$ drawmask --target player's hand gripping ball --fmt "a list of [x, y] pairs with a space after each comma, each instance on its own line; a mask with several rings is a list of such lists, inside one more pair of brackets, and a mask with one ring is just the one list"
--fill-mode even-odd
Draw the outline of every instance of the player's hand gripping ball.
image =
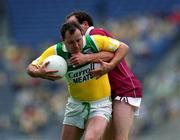
[[68, 66], [67, 68], [67, 64], [64, 58], [58, 55], [52, 55], [48, 57], [44, 60], [44, 63], [49, 62], [48, 66], [47, 64], [47, 69], [52, 70], [58, 70], [57, 74], [62, 77], [66, 74]]

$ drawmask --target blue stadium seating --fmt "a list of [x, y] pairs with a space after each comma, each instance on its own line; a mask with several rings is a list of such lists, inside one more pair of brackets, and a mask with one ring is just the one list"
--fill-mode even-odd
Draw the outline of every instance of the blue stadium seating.
[[36, 47], [38, 45], [43, 42], [57, 42], [59, 39], [59, 30], [60, 26], [63, 22], [66, 15], [70, 12], [77, 9], [84, 10], [88, 11], [97, 21], [101, 18], [116, 18], [114, 19], [120, 18], [129, 14], [139, 14], [151, 12], [156, 12], [161, 11], [167, 12], [171, 10], [178, 4], [180, 4], [180, 0], [151, 0], [149, 5], [149, 1], [145, 0], [120, 0], [122, 1], [116, 0], [111, 1], [105, 0], [98, 1], [96, 0], [87, 1], [79, 0], [76, 1], [72, 0], [52, 0], [54, 1], [46, 0], [33, 0], [29, 1], [19, 0], [13, 1], [15, 0], [5, 0], [7, 16], [9, 17], [9, 25], [11, 29], [11, 33], [12, 37], [19, 43], [27, 43], [31, 45]]

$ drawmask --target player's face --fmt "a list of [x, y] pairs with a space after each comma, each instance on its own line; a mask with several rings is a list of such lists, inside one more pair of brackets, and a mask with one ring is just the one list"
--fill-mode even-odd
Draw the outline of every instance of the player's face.
[[80, 24], [75, 16], [71, 16], [68, 20], [67, 18], [67, 22], [73, 22], [78, 23], [81, 27], [83, 31], [83, 34], [86, 34], [84, 33], [88, 30], [86, 29], [90, 26], [87, 27], [86, 25], [88, 24], [83, 24], [88, 22], [82, 22], [84, 23]]
[[81, 51], [83, 44], [83, 37], [80, 30], [79, 29], [75, 29], [77, 30], [72, 34], [70, 34], [68, 30], [65, 34], [64, 44], [65, 44], [67, 49], [71, 54], [75, 54], [81, 52]]

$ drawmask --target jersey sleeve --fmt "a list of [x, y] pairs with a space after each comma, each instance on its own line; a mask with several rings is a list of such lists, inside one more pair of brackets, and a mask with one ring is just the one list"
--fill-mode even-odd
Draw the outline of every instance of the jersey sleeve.
[[122, 42], [119, 41], [110, 37], [98, 35], [93, 35], [92, 37], [91, 35], [93, 42], [94, 40], [94, 42], [96, 46], [99, 51], [106, 51], [115, 52], [119, 46]]
[[56, 45], [54, 45], [52, 46], [47, 49], [36, 59], [32, 62], [32, 64], [38, 66], [42, 65], [42, 64], [47, 57], [53, 55], [57, 54], [56, 53]]

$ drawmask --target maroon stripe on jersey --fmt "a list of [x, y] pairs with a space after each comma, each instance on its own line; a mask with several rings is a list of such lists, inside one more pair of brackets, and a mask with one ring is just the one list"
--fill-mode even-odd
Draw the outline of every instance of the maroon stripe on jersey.
[[104, 36], [113, 37], [112, 34], [108, 32], [101, 28], [94, 28], [90, 31], [90, 35], [100, 35]]

